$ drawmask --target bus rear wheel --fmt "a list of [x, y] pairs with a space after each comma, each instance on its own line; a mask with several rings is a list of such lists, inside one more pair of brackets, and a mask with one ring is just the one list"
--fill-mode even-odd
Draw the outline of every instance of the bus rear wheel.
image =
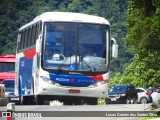
[[20, 104], [23, 105], [32, 105], [33, 103], [33, 96], [21, 96], [20, 99]]
[[23, 105], [24, 105], [24, 100], [23, 96], [20, 96], [20, 104]]
[[38, 95], [36, 95], [35, 98], [36, 105], [44, 105], [44, 100], [42, 96]]

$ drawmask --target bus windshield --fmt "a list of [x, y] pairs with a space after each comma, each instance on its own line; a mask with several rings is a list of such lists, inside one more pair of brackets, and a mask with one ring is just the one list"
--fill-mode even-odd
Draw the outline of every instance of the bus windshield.
[[0, 72], [14, 72], [15, 70], [15, 63], [13, 62], [0, 62]]
[[95, 24], [87, 23], [66, 23], [58, 22], [60, 23], [47, 22], [46, 24], [45, 22], [44, 33], [44, 37], [43, 35], [44, 40], [43, 55], [43, 67], [46, 69], [50, 69], [57, 70], [62, 69], [60, 70], [79, 71], [90, 71], [90, 70], [94, 72], [101, 71], [105, 71], [108, 69], [106, 63], [106, 33], [108, 29], [106, 25]]

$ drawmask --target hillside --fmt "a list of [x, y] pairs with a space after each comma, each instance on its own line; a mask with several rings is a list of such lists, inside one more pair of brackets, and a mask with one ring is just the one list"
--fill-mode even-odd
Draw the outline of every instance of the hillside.
[[33, 0], [35, 1], [29, 0], [24, 0], [26, 1], [18, 0], [1, 0], [0, 3], [0, 31], [1, 29], [0, 36], [0, 42], [1, 40], [0, 49], [0, 55], [14, 53], [16, 53], [16, 48], [17, 32], [20, 27], [30, 21], [35, 17], [40, 14], [47, 11], [60, 11], [79, 12], [93, 15], [97, 15], [107, 18], [111, 25], [111, 34], [117, 41], [119, 45], [119, 57], [116, 59], [112, 60], [111, 70], [112, 71], [112, 76], [114, 76], [114, 72], [118, 72], [123, 73], [124, 70], [129, 64], [132, 60], [133, 55], [129, 54], [126, 50], [125, 46], [126, 44], [124, 40], [123, 40], [126, 35], [126, 25], [125, 25], [127, 9], [127, 4], [126, 0], [42, 0]]

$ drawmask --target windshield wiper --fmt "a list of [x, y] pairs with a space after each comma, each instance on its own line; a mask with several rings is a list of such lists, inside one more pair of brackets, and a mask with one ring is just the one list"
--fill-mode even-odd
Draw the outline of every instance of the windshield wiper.
[[58, 74], [59, 70], [60, 71], [64, 64], [68, 59], [70, 57], [67, 57], [60, 65], [56, 70]]
[[83, 59], [83, 61], [88, 69], [90, 69], [88, 70], [92, 72], [95, 71], [96, 68], [94, 66], [92, 69], [92, 65], [91, 67], [88, 62]]

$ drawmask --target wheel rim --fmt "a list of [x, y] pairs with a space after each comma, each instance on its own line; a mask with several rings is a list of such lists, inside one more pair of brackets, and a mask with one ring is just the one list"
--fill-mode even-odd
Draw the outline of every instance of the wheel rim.
[[147, 99], [145, 98], [141, 98], [140, 104], [141, 103], [147, 103]]

